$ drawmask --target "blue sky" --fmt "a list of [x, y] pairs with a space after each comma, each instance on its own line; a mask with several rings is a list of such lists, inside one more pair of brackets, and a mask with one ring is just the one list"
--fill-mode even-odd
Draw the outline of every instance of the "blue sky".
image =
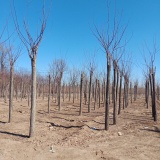
[[[74, 67], [81, 68], [87, 65], [87, 61], [95, 54], [95, 60], [99, 70], [105, 69], [105, 63], [106, 61], [104, 52], [99, 43], [92, 33], [94, 29], [94, 24], [100, 29], [98, 30], [104, 29], [107, 23], [107, 5], [106, 0], [53, 0], [52, 7], [48, 0], [46, 0], [46, 6], [47, 10], [51, 9], [43, 39], [40, 45], [38, 54], [37, 67], [38, 71], [44, 73], [48, 73], [48, 64], [56, 58], [65, 58], [70, 68]], [[160, 48], [160, 0], [117, 0], [116, 3], [117, 12], [122, 12], [121, 23], [122, 26], [128, 25], [124, 38], [129, 40], [126, 47], [126, 51], [128, 54], [132, 54], [132, 79], [135, 80], [136, 78], [143, 77], [142, 68], [145, 68], [141, 51], [145, 41], [151, 49], [154, 40], [152, 39], [156, 38], [158, 48]], [[35, 36], [39, 27], [41, 15], [42, 0], [15, 0], [15, 5], [17, 12], [19, 24], [23, 32], [23, 27], [22, 20], [27, 19], [30, 31], [34, 37]], [[0, 30], [2, 30], [7, 18], [9, 25], [9, 30], [11, 33], [15, 30], [10, 12], [10, 0], [1, 0], [0, 9], [0, 15], [1, 19], [0, 24]], [[22, 67], [30, 70], [30, 60], [26, 51], [24, 48], [23, 53], [16, 63], [16, 68]], [[157, 76], [159, 79], [160, 71], [160, 51], [156, 56], [155, 64], [157, 69]], [[111, 0], [110, 15], [113, 18], [115, 1]], [[15, 33], [14, 40], [15, 46], [19, 43], [18, 38]], [[5, 39], [5, 35], [4, 33], [3, 39]], [[148, 53], [145, 53], [147, 58]]]

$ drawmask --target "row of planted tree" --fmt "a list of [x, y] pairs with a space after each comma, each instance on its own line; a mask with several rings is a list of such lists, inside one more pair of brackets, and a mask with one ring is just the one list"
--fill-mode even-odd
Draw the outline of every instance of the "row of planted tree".
[[[109, 97], [108, 102], [112, 109], [113, 107], [113, 123], [116, 124], [117, 114], [120, 114], [122, 108], [124, 109], [131, 103], [137, 99], [138, 91], [138, 81], [134, 82], [133, 87], [131, 81], [129, 81], [129, 73], [124, 68], [121, 70], [114, 68], [117, 66], [114, 66], [113, 71], [113, 77], [112, 82], [109, 87], [111, 89], [107, 89], [106, 84], [106, 76], [100, 77], [99, 75], [99, 80], [94, 74], [93, 66], [89, 68], [88, 74], [87, 76], [87, 72], [81, 72], [81, 77], [79, 72], [75, 70], [70, 72], [69, 78], [69, 82], [65, 82], [64, 72], [66, 67], [65, 61], [61, 59], [62, 60], [54, 60], [54, 67], [57, 66], [57, 68], [50, 67], [50, 74], [46, 76], [37, 75], [37, 85], [36, 89], [37, 91], [36, 98], [45, 100], [47, 97], [48, 103], [48, 113], [50, 113], [50, 108], [52, 107], [51, 102], [57, 103], [58, 111], [61, 111], [61, 102], [69, 101], [73, 103], [79, 101], [79, 115], [83, 115], [83, 105], [88, 105], [88, 112], [95, 110], [103, 106], [106, 107], [106, 92], [110, 91], [109, 92]], [[9, 97], [9, 102], [13, 103], [13, 99], [19, 100], [28, 99], [28, 104], [30, 107], [31, 85], [31, 78], [30, 73], [23, 70], [14, 74], [14, 80], [11, 80], [10, 72], [3, 68], [3, 72], [1, 69], [1, 84], [0, 82], [1, 89], [1, 93], [0, 95], [6, 103]], [[145, 94], [145, 99], [148, 109], [149, 103], [149, 94], [151, 98], [152, 110], [152, 114], [156, 122], [157, 118], [156, 103], [156, 93], [158, 101], [159, 99], [159, 86], [157, 86], [157, 94], [155, 87], [155, 74], [150, 69], [150, 74], [146, 80], [145, 89], [145, 93], [143, 87], [141, 90], [143, 90], [141, 94]], [[9, 122], [11, 122], [12, 118], [12, 109], [10, 107]], [[11, 95], [11, 83], [13, 81], [12, 88], [13, 86], [13, 98], [9, 95]]]
[[[48, 100], [48, 107], [44, 108], [44, 110], [48, 109], [49, 114], [52, 107], [53, 101], [57, 106], [58, 111], [61, 111], [61, 102], [65, 103], [67, 101], [74, 103], [79, 103], [79, 115], [83, 115], [83, 106], [88, 107], [88, 113], [89, 113], [103, 106], [106, 110], [106, 92], [109, 91], [109, 97], [108, 101], [111, 111], [113, 108], [113, 123], [116, 124], [117, 120], [117, 115], [121, 113], [121, 109], [125, 109], [131, 103], [137, 99], [137, 96], [145, 95], [145, 100], [148, 109], [149, 107], [149, 102], [151, 98], [152, 114], [154, 121], [157, 121], [156, 99], [159, 100], [159, 86], [155, 84], [155, 73], [150, 68], [149, 72], [148, 77], [146, 76], [145, 88], [139, 88], [139, 95], [138, 92], [138, 81], [134, 82], [134, 86], [129, 79], [129, 73], [125, 71], [124, 67], [122, 71], [113, 69], [113, 78], [108, 90], [106, 86], [106, 76], [100, 77], [95, 76], [92, 67], [90, 69], [87, 76], [87, 72], [81, 72], [81, 76], [78, 76], [79, 72], [75, 70], [70, 72], [69, 78], [69, 82], [65, 82], [64, 69], [60, 73], [60, 70], [51, 70], [54, 69], [50, 67], [50, 74], [46, 76], [37, 75], [36, 95], [36, 99]], [[28, 105], [30, 108], [31, 84], [31, 78], [30, 73], [23, 70], [19, 72], [15, 72], [14, 76], [11, 77], [8, 70], [4, 69], [3, 72], [1, 69], [1, 74], [0, 89], [1, 87], [0, 97], [5, 99], [4, 100], [6, 103], [9, 99], [9, 118], [8, 122], [12, 122], [13, 99], [18, 100], [28, 99]], [[65, 64], [64, 60], [56, 60], [53, 64], [61, 64]], [[11, 92], [11, 82], [13, 88], [13, 92]], [[10, 95], [13, 94], [13, 96]]]
[[[19, 24], [14, 1], [12, 1], [11, 7], [12, 13], [12, 17], [17, 35], [25, 47], [31, 62], [31, 73], [17, 72], [14, 73], [14, 66], [21, 52], [21, 47], [16, 49], [11, 45], [10, 40], [11, 38], [8, 32], [8, 39], [1, 43], [0, 50], [1, 54], [0, 61], [1, 69], [0, 82], [1, 92], [0, 96], [4, 98], [6, 102], [9, 96], [9, 122], [13, 121], [12, 120], [13, 100], [14, 96], [16, 99], [21, 98], [21, 100], [28, 97], [28, 103], [31, 108], [30, 119], [30, 126], [29, 137], [33, 137], [35, 132], [36, 97], [37, 98], [41, 96], [44, 100], [47, 95], [48, 99], [48, 114], [50, 111], [52, 96], [58, 104], [58, 110], [61, 111], [61, 101], [66, 99], [66, 95], [70, 101], [72, 97], [74, 103], [76, 97], [80, 98], [80, 115], [83, 115], [83, 106], [84, 104], [88, 105], [88, 112], [90, 112], [98, 107], [101, 107], [102, 102], [105, 109], [105, 130], [109, 130], [109, 113], [111, 105], [113, 109], [113, 123], [116, 124], [117, 120], [117, 114], [121, 114], [121, 108], [127, 108], [133, 97], [136, 100], [138, 93], [138, 85], [135, 81], [134, 86], [130, 77], [131, 64], [131, 60], [127, 59], [128, 63], [124, 57], [130, 55], [129, 53], [125, 54], [128, 41], [123, 39], [127, 26], [123, 27], [120, 23], [121, 15], [118, 15], [118, 12], [114, 11], [114, 17], [110, 16], [110, 4], [107, 0], [107, 24], [104, 29], [100, 30], [97, 26], [94, 26], [93, 34], [97, 39], [102, 47], [104, 52], [104, 57], [106, 57], [106, 73], [104, 77], [99, 76], [95, 76], [95, 69], [92, 63], [89, 68], [89, 76], [84, 72], [79, 73], [82, 77], [78, 77], [76, 72], [71, 73], [70, 78], [64, 78], [64, 72], [66, 69], [66, 63], [62, 60], [56, 60], [50, 67], [49, 75], [45, 77], [36, 74], [36, 63], [39, 45], [42, 40], [49, 14], [45, 10], [45, 3], [43, 4], [42, 11], [42, 16], [40, 26], [40, 30], [36, 37], [30, 34], [26, 19], [24, 20], [23, 27]], [[145, 98], [148, 108], [149, 104], [149, 96], [151, 97], [152, 111], [152, 115], [155, 121], [157, 120], [156, 95], [155, 69], [154, 66], [154, 56], [156, 52], [156, 47], [154, 47], [154, 51], [148, 51], [151, 56], [151, 64], [146, 63], [148, 72], [144, 74], [146, 75]], [[9, 68], [5, 67], [5, 58], [6, 56], [9, 62]], [[157, 90], [158, 99], [159, 97], [159, 86]], [[6, 41], [5, 48], [3, 45]], [[0, 36], [0, 41], [1, 40], [2, 36]]]

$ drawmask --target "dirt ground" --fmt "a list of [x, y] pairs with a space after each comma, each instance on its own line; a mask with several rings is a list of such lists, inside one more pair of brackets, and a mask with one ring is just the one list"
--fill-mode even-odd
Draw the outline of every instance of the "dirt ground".
[[[104, 131], [104, 107], [98, 108], [94, 112], [92, 109], [91, 113], [87, 113], [87, 106], [83, 104], [83, 116], [79, 116], [79, 105], [78, 100], [74, 105], [66, 99], [66, 102], [62, 102], [62, 109], [59, 113], [56, 105], [53, 101], [51, 104], [51, 111], [49, 115], [47, 112], [47, 97], [45, 100], [39, 99], [37, 101], [36, 128], [36, 134], [34, 138], [28, 138], [29, 128], [29, 114], [30, 110], [27, 104], [27, 100], [22, 100], [14, 101], [13, 120], [12, 124], [7, 123], [8, 119], [8, 104], [2, 99], [0, 99], [0, 160], [160, 160], [160, 120], [158, 122], [154, 122], [151, 115], [151, 108], [147, 109], [146, 108], [143, 98], [139, 99], [131, 104], [126, 108], [121, 113], [118, 117], [117, 125], [113, 125], [112, 118], [112, 107], [110, 110], [110, 126], [109, 131]], [[160, 105], [158, 104], [158, 119], [160, 119]]]

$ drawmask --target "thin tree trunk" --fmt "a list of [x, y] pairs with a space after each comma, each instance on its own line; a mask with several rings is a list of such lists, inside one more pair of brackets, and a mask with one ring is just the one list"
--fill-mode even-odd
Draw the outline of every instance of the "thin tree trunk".
[[23, 80], [21, 78], [21, 102], [23, 98]]
[[150, 89], [149, 85], [149, 81], [147, 81], [147, 109], [149, 106], [149, 87]]
[[122, 75], [120, 75], [120, 81], [119, 94], [119, 105], [118, 114], [122, 113], [121, 112], [121, 100], [122, 86]]
[[59, 91], [58, 96], [58, 108], [59, 112], [61, 109], [61, 84], [62, 76], [60, 76], [59, 83], [59, 88], [58, 93]]
[[131, 102], [132, 104], [132, 82], [130, 82], [130, 90]]
[[49, 74], [49, 85], [48, 98], [48, 113], [50, 113], [50, 101], [51, 89], [51, 78]]
[[106, 83], [104, 79], [104, 96], [103, 94], [104, 98], [103, 107], [105, 107], [106, 103]]
[[159, 90], [159, 84], [157, 87], [157, 100], [159, 100], [159, 93], [160, 95]]
[[29, 137], [33, 137], [35, 133], [35, 127], [36, 111], [36, 55], [34, 55], [34, 56], [31, 60], [32, 71], [31, 86], [31, 107], [30, 122], [30, 126]]
[[63, 94], [62, 92], [63, 96], [62, 94], [63, 99], [63, 103], [65, 99], [65, 84], [63, 82]]
[[108, 130], [109, 128], [109, 101], [110, 87], [110, 72], [111, 70], [110, 59], [107, 55], [107, 76], [106, 91], [106, 100], [105, 115], [105, 130]]
[[150, 92], [151, 96], [152, 110], [152, 117], [154, 117], [153, 103], [153, 95], [152, 97], [153, 93], [153, 89], [152, 80], [151, 74], [149, 75], [150, 85]]
[[153, 106], [151, 107], [153, 107], [154, 121], [157, 121], [157, 111], [156, 102], [156, 98], [155, 85], [155, 73], [152, 73], [153, 89], [153, 94], [152, 92], [153, 96], [152, 94]]
[[73, 98], [72, 96], [73, 100], [73, 104], [75, 101], [75, 83], [73, 82], [72, 88], [73, 94]]
[[13, 104], [13, 86], [14, 72], [14, 67], [12, 64], [10, 67], [10, 81], [9, 94], [9, 122], [8, 120], [9, 124], [12, 120], [12, 116]]
[[119, 71], [117, 69], [117, 76], [116, 89], [116, 104], [118, 99], [118, 94], [119, 82]]
[[99, 97], [99, 107], [100, 109], [101, 99], [101, 92], [100, 81], [98, 79], [98, 89], [99, 95], [98, 93]]
[[114, 64], [113, 63], [114, 67], [114, 74], [113, 87], [113, 94], [112, 92], [113, 96], [113, 124], [116, 124], [117, 122], [117, 110], [116, 97], [116, 79], [117, 69], [117, 65], [115, 61], [113, 62]]
[[101, 98], [102, 104], [104, 101], [104, 95], [103, 97], [104, 93], [104, 83], [102, 81], [101, 90]]
[[128, 104], [128, 82], [129, 81], [125, 80], [125, 108], [127, 108]]
[[90, 78], [89, 87], [89, 91], [88, 104], [88, 111], [90, 114], [91, 110], [91, 91], [92, 79], [93, 71], [90, 71]]
[[136, 101], [137, 97], [137, 92], [138, 94], [137, 89], [137, 85], [135, 85], [134, 88], [134, 101]]
[[85, 101], [85, 106], [87, 103], [87, 93], [88, 85], [88, 81], [86, 79], [85, 89], [84, 93]]
[[124, 85], [123, 98], [123, 110], [125, 107], [125, 94], [126, 90], [125, 79], [124, 81]]
[[94, 111], [96, 109], [97, 103], [97, 90], [98, 80], [96, 79], [95, 94], [94, 100], [95, 98], [94, 107]]
[[80, 110], [79, 115], [82, 115], [82, 101], [83, 97], [82, 99], [83, 89], [83, 72], [81, 75], [80, 88]]

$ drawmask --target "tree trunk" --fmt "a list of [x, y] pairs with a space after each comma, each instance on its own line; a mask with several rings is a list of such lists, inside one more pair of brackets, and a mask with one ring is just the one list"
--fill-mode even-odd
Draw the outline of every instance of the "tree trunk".
[[98, 79], [98, 89], [99, 95], [98, 93], [99, 99], [99, 107], [100, 109], [101, 99], [101, 92], [100, 81]]
[[125, 96], [126, 88], [125, 79], [124, 81], [124, 87], [123, 91], [124, 89], [123, 94], [123, 110], [125, 107]]
[[73, 104], [75, 101], [75, 82], [73, 82], [72, 86], [73, 98], [72, 96], [73, 100]]
[[88, 85], [88, 81], [86, 79], [85, 89], [84, 94], [85, 102], [85, 106], [87, 103], [87, 93]]
[[147, 109], [149, 106], [149, 87], [150, 89], [149, 85], [149, 81], [147, 81]]
[[83, 89], [83, 72], [81, 75], [80, 88], [80, 110], [79, 115], [82, 115], [82, 101], [83, 97], [82, 99]]
[[118, 99], [118, 94], [119, 82], [119, 71], [117, 69], [117, 76], [116, 89], [116, 104]]
[[60, 77], [59, 84], [59, 89], [58, 93], [59, 91], [58, 96], [58, 111], [62, 110], [61, 109], [61, 79]]
[[128, 80], [125, 80], [125, 108], [129, 107], [128, 106]]
[[94, 93], [95, 95], [94, 100], [95, 98], [94, 103], [94, 111], [96, 109], [97, 103], [97, 90], [98, 80], [96, 79], [95, 92]]
[[153, 103], [153, 107], [152, 105], [153, 109], [154, 121], [157, 121], [157, 112], [156, 101], [156, 97], [155, 84], [155, 73], [152, 73], [153, 89], [152, 98]]
[[88, 104], [88, 111], [90, 114], [91, 110], [91, 105], [90, 107], [91, 103], [91, 89], [92, 81], [93, 71], [90, 71], [90, 78], [89, 87], [89, 91]]
[[[153, 86], [152, 81], [153, 83], [151, 74], [149, 74], [150, 85], [150, 89], [151, 99], [152, 106], [153, 106], [153, 98], [152, 94], [153, 96]], [[152, 108], [152, 117], [154, 117], [154, 112], [153, 107]]]
[[121, 99], [122, 87], [122, 75], [120, 75], [120, 81], [119, 94], [119, 105], [118, 114], [120, 114], [121, 110]]
[[157, 87], [157, 100], [159, 100], [159, 93], [160, 95], [159, 90], [159, 84]]
[[63, 103], [65, 99], [65, 84], [63, 82], [63, 97], [62, 95], [63, 99]]
[[29, 137], [33, 137], [35, 134], [35, 127], [36, 111], [36, 55], [34, 55], [34, 56], [31, 60], [32, 71], [31, 86], [31, 107], [30, 122], [30, 126]]
[[132, 104], [132, 82], [130, 82], [130, 90], [131, 102]]
[[135, 85], [134, 88], [134, 101], [136, 101], [137, 97], [137, 92], [138, 94], [137, 89], [137, 85]]
[[49, 85], [48, 98], [48, 113], [50, 113], [50, 101], [51, 89], [51, 78], [49, 74]]
[[117, 69], [117, 65], [115, 61], [113, 62], [114, 64], [113, 63], [114, 67], [114, 73], [113, 86], [113, 94], [112, 92], [113, 96], [113, 124], [116, 124], [117, 122], [117, 110], [116, 97], [116, 79]]
[[104, 83], [102, 81], [101, 88], [101, 98], [102, 104], [104, 101], [104, 95], [103, 97], [104, 93]]
[[104, 96], [103, 94], [104, 98], [103, 107], [105, 107], [106, 103], [105, 104], [106, 100], [106, 83], [104, 79]]
[[23, 94], [23, 80], [21, 78], [21, 100], [22, 102]]
[[110, 76], [111, 66], [110, 61], [111, 61], [109, 57], [107, 55], [107, 76], [106, 91], [106, 99], [105, 114], [105, 130], [108, 130], [109, 128], [109, 101], [110, 87]]
[[8, 120], [9, 124], [12, 120], [12, 116], [13, 104], [13, 89], [14, 85], [13, 87], [14, 73], [14, 67], [12, 64], [10, 67], [10, 81], [9, 94], [9, 122]]
[[94, 100], [95, 96], [95, 87], [93, 82], [92, 87], [92, 100]]

